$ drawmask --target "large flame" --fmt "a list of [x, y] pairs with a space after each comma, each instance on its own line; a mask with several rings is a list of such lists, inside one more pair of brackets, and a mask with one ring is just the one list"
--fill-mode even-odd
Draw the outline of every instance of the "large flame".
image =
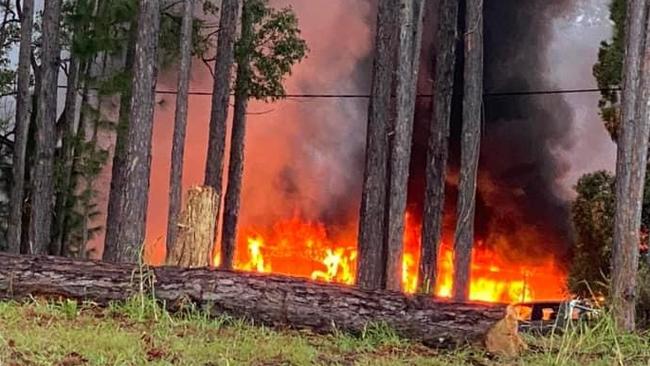
[[[270, 227], [244, 227], [240, 229], [236, 251], [235, 268], [239, 270], [288, 275], [309, 278], [314, 280], [354, 285], [357, 257], [356, 242], [350, 239], [357, 235], [353, 227], [340, 235], [330, 236], [326, 227], [322, 223], [305, 221], [295, 217], [291, 219], [280, 221]], [[565, 295], [563, 289], [564, 274], [551, 260], [535, 265], [509, 263], [481, 242], [477, 242], [472, 255], [470, 294], [470, 300], [476, 301], [513, 303], [523, 301], [557, 299]], [[420, 240], [419, 234], [420, 230], [407, 213], [405, 231], [402, 279], [404, 292], [416, 293], [417, 287]], [[438, 297], [451, 297], [453, 285], [453, 252], [449, 243], [442, 243], [439, 254], [438, 272], [435, 292]], [[218, 252], [213, 260], [217, 266], [220, 259]]]

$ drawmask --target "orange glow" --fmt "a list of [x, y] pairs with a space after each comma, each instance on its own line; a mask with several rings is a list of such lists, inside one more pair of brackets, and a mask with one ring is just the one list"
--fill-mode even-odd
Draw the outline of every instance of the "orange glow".
[[[357, 253], [355, 240], [345, 240], [354, 237], [357, 229], [351, 228], [351, 232], [330, 237], [324, 224], [306, 221], [295, 217], [288, 220], [280, 221], [268, 228], [246, 227], [240, 229], [236, 251], [235, 266], [237, 270], [280, 274], [307, 278], [320, 281], [354, 285]], [[470, 291], [470, 300], [477, 301], [510, 303], [523, 301], [556, 299], [564, 297], [563, 285], [565, 274], [556, 267], [552, 261], [543, 262], [536, 265], [508, 263], [495, 252], [478, 241], [472, 259]], [[406, 220], [402, 277], [404, 292], [413, 293], [417, 290], [419, 252], [419, 226], [412, 223], [408, 214]], [[440, 297], [451, 297], [453, 282], [453, 253], [448, 243], [443, 243], [440, 249], [436, 294]], [[218, 252], [215, 256], [215, 265], [220, 261]]]
[[[318, 281], [354, 284], [357, 259], [356, 250], [358, 201], [361, 195], [358, 153], [362, 151], [366, 125], [367, 102], [354, 99], [297, 101], [289, 99], [268, 104], [251, 101], [247, 124], [245, 162], [235, 260], [235, 267], [240, 270], [297, 276]], [[311, 49], [308, 59], [296, 66], [284, 85], [288, 91], [310, 92], [327, 90], [345, 93], [363, 93], [366, 87], [357, 85], [360, 67], [372, 50], [374, 33], [367, 21], [375, 15], [370, 2], [360, 1], [342, 2], [330, 1], [319, 2], [317, 6], [308, 1], [276, 0], [275, 5], [292, 5], [301, 22], [301, 30]], [[544, 253], [546, 242], [526, 231], [529, 227], [523, 224], [521, 232], [502, 234], [497, 230], [489, 231], [493, 235], [508, 235], [513, 241], [500, 243], [498, 237], [486, 238], [485, 244], [477, 242], [473, 255], [471, 293], [472, 300], [497, 301], [544, 300], [562, 298], [566, 274], [553, 261], [553, 252], [543, 257], [516, 247], [516, 240], [533, 244]], [[154, 240], [167, 232], [168, 188], [175, 101], [173, 96], [159, 95], [154, 130], [145, 258], [148, 264], [159, 265], [165, 261], [165, 240]], [[190, 97], [183, 180], [183, 191], [204, 181], [211, 102], [210, 95]], [[402, 276], [405, 292], [415, 292], [420, 258], [420, 225], [414, 216], [406, 215]], [[436, 294], [448, 297], [452, 289], [453, 254], [451, 250], [453, 233], [445, 233], [438, 255], [439, 269]], [[191, 90], [212, 90], [212, 76], [206, 67], [199, 65], [193, 69]], [[489, 182], [481, 182], [483, 196], [493, 206], [506, 204], [508, 200], [500, 196], [501, 191]], [[160, 88], [173, 89], [177, 85], [173, 75], [161, 73], [159, 80]], [[334, 24], [348, 36], [342, 37], [341, 32], [327, 31]], [[100, 232], [94, 245], [99, 249], [104, 238]], [[98, 184], [110, 188], [110, 179], [103, 178]], [[318, 221], [334, 217], [339, 224]], [[457, 180], [454, 170], [450, 170], [450, 180]], [[445, 223], [446, 231], [453, 230], [452, 223]], [[230, 137], [228, 135], [225, 148], [228, 155]], [[224, 168], [224, 181], [228, 171], [227, 162]], [[215, 253], [214, 262], [219, 263], [219, 254]], [[104, 168], [110, 178], [111, 167]], [[455, 211], [451, 210], [446, 216], [452, 217]]]

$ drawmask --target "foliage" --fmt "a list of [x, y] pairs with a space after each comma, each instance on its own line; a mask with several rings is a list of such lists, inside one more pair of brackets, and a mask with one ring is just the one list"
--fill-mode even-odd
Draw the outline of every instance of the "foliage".
[[18, 17], [13, 5], [13, 2], [8, 0], [0, 0], [0, 11], [2, 11], [0, 22], [0, 95], [5, 95], [13, 90], [15, 85], [15, 71], [10, 64], [9, 54], [20, 38], [19, 32], [20, 30]]
[[646, 260], [641, 262], [638, 277], [638, 285], [637, 294], [638, 298], [637, 303], [637, 322], [640, 328], [645, 329], [650, 329], [650, 261]]
[[283, 85], [284, 78], [291, 73], [292, 66], [306, 57], [308, 50], [307, 44], [300, 36], [297, 17], [291, 8], [284, 8], [279, 10], [269, 7], [267, 0], [247, 0], [244, 6], [248, 7], [254, 29], [254, 34], [252, 40], [246, 40], [240, 39], [237, 43], [235, 51], [235, 57], [240, 63], [247, 55], [250, 59], [250, 72], [248, 76], [249, 80], [238, 81], [243, 85], [247, 86], [247, 94], [257, 100], [276, 100], [285, 96], [286, 92]]
[[602, 89], [599, 103], [600, 113], [607, 129], [613, 139], [616, 140], [618, 127], [620, 123], [620, 103], [619, 92], [612, 89], [622, 88], [623, 65], [625, 41], [626, 0], [612, 0], [610, 7], [610, 18], [613, 23], [614, 30], [612, 39], [608, 42], [602, 42], [598, 54], [598, 61], [593, 68], [593, 73], [597, 81], [599, 89]]
[[[572, 206], [572, 219], [576, 234], [576, 244], [574, 248], [574, 257], [568, 280], [569, 287], [572, 292], [580, 296], [607, 295], [607, 279], [610, 273], [610, 263], [612, 244], [615, 204], [614, 177], [604, 170], [582, 176], [576, 186], [577, 197]], [[650, 232], [650, 175], [646, 175], [641, 227], [642, 235], [640, 246], [641, 253], [640, 268], [638, 276], [638, 289], [637, 306], [641, 323], [650, 321], [650, 275], [647, 267], [650, 262], [648, 251], [648, 232]]]
[[572, 215], [573, 223], [576, 233], [576, 238], [573, 263], [569, 277], [569, 287], [572, 292], [585, 296], [591, 291], [598, 293], [605, 293], [607, 289], [605, 280], [609, 273], [609, 264], [613, 232], [613, 220], [615, 207], [613, 186], [615, 180], [608, 172], [600, 171], [582, 176], [576, 186], [577, 197], [572, 206]]

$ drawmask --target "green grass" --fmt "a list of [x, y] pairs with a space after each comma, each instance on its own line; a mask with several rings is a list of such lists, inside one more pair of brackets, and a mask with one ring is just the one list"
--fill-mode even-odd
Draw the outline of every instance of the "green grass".
[[384, 326], [370, 326], [359, 337], [339, 332], [329, 335], [317, 335], [307, 332], [271, 329], [228, 317], [211, 319], [199, 310], [190, 308], [180, 314], [172, 316], [151, 301], [141, 298], [101, 309], [91, 304], [78, 304], [72, 301], [50, 302], [34, 300], [26, 303], [0, 302], [0, 365], [259, 365], [432, 365], [650, 365], [650, 338], [646, 335], [618, 335], [607, 317], [588, 329], [571, 331], [566, 334], [528, 340], [532, 349], [520, 359], [507, 360], [488, 357], [482, 350], [467, 348], [451, 351], [437, 351], [400, 338], [390, 329]]

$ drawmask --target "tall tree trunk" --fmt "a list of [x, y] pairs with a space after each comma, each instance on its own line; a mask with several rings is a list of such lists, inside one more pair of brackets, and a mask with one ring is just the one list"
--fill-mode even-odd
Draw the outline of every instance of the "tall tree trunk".
[[[105, 238], [103, 254], [103, 259], [114, 262], [118, 260], [118, 246], [117, 242], [122, 218], [120, 215], [121, 209], [121, 193], [124, 188], [126, 156], [126, 147], [128, 138], [129, 118], [132, 94], [131, 85], [122, 94], [120, 100], [119, 118], [116, 133], [115, 145], [111, 170], [111, 181], [107, 213], [106, 233]], [[129, 43], [126, 53], [125, 60], [125, 72], [134, 75], [135, 56], [137, 36], [137, 20], [130, 25], [131, 29]]]
[[136, 262], [139, 257], [145, 237], [146, 220], [151, 162], [151, 151], [156, 77], [157, 45], [160, 21], [160, 3], [156, 0], [140, 0], [137, 41], [136, 46], [134, 72], [135, 77], [132, 86], [132, 94], [126, 151], [124, 185], [120, 193], [121, 202], [119, 215], [120, 221], [116, 245], [116, 257], [111, 259], [120, 262]]
[[399, 4], [397, 0], [379, 0], [378, 7], [377, 24], [371, 93], [368, 114], [365, 166], [360, 212], [358, 243], [359, 256], [356, 282], [361, 288], [370, 289], [379, 289], [384, 287], [385, 283], [386, 258], [385, 245], [385, 210], [387, 197], [388, 163], [389, 150], [388, 137], [388, 128], [392, 117], [391, 96], [394, 74], [396, 36], [395, 27], [397, 14], [394, 10]]
[[630, 0], [627, 4], [627, 27], [621, 126], [618, 135], [616, 174], [616, 203], [614, 225], [611, 289], [611, 296], [615, 321], [619, 329], [631, 332], [635, 327], [635, 302], [637, 294], [636, 287], [640, 238], [640, 228], [650, 120], [650, 44], [646, 44], [646, 38], [650, 37], [647, 0]]
[[[71, 172], [72, 172], [70, 192], [68, 196], [68, 202], [66, 202], [66, 214], [64, 218], [62, 232], [62, 256], [69, 257], [75, 255], [80, 258], [84, 248], [83, 243], [75, 243], [72, 238], [73, 230], [73, 225], [71, 219], [74, 213], [72, 192], [82, 184], [79, 182], [80, 176], [78, 173], [82, 150], [80, 149], [74, 149], [73, 152]], [[81, 92], [82, 98], [79, 119], [79, 124], [75, 132], [75, 146], [86, 140], [85, 125], [85, 121], [87, 117], [86, 109], [89, 102], [90, 92], [88, 83], [86, 81]], [[91, 68], [89, 64], [85, 66], [83, 79], [88, 80], [91, 76]]]
[[240, 46], [242, 50], [249, 50], [237, 56], [237, 72], [235, 90], [235, 105], [230, 148], [230, 154], [228, 180], [224, 206], [223, 227], [221, 245], [221, 269], [233, 269], [236, 235], [240, 204], [240, 197], [244, 163], [246, 116], [249, 94], [250, 72], [250, 61], [254, 38], [253, 21], [249, 1], [244, 1], [241, 20], [242, 24]]
[[68, 74], [62, 130], [62, 144], [60, 156], [62, 172], [60, 176], [61, 179], [57, 188], [54, 212], [54, 221], [53, 230], [54, 234], [50, 250], [50, 254], [55, 255], [61, 255], [63, 251], [64, 225], [66, 214], [66, 209], [72, 189], [72, 171], [74, 155], [74, 140], [76, 133], [76, 127], [75, 125], [78, 108], [78, 93], [79, 75], [81, 70], [81, 66], [76, 55], [71, 55]]
[[439, 4], [438, 17], [438, 26], [436, 38], [437, 45], [434, 66], [435, 70], [432, 105], [433, 109], [429, 127], [430, 135], [428, 141], [426, 171], [424, 207], [422, 225], [421, 254], [418, 281], [418, 290], [427, 293], [431, 293], [435, 290], [436, 280], [438, 246], [442, 238], [442, 229], [447, 162], [452, 100], [454, 81], [459, 4], [458, 0], [441, 0]]
[[454, 254], [454, 271], [453, 294], [455, 299], [459, 301], [466, 301], [469, 297], [469, 282], [471, 262], [471, 255], [474, 238], [474, 224], [476, 189], [478, 165], [480, 152], [480, 143], [482, 108], [483, 80], [483, 0], [466, 0], [466, 12], [464, 42], [465, 65], [464, 72], [463, 121], [461, 147], [461, 166], [460, 170]]
[[178, 222], [182, 197], [183, 158], [184, 154], [187, 119], [188, 103], [188, 96], [191, 72], [193, 17], [194, 0], [185, 0], [182, 23], [180, 47], [181, 57], [178, 78], [178, 93], [176, 99], [175, 122], [174, 126], [171, 159], [169, 199], [169, 204], [166, 242], [167, 256], [171, 253], [176, 240], [178, 229]]
[[232, 79], [232, 68], [234, 60], [234, 47], [241, 4], [241, 0], [223, 0], [221, 9], [220, 28], [217, 44], [213, 86], [212, 104], [208, 145], [205, 173], [205, 185], [213, 187], [220, 198], [222, 194], [222, 186], [226, 132], [226, 123], [228, 112], [230, 92], [230, 87]]
[[57, 87], [60, 59], [60, 50], [59, 37], [61, 10], [61, 0], [47, 0], [44, 8], [42, 29], [41, 84], [37, 114], [36, 149], [36, 158], [32, 180], [32, 204], [29, 239], [29, 253], [44, 254], [48, 252], [51, 239], [51, 230], [54, 186], [53, 167], [54, 161], [57, 96]]
[[9, 253], [20, 253], [22, 232], [23, 205], [25, 198], [25, 181], [26, 153], [32, 102], [29, 91], [31, 70], [32, 34], [34, 14], [34, 0], [23, 0], [21, 12], [21, 26], [17, 86], [16, 116], [13, 163], [13, 182], [11, 191], [10, 210], [10, 218], [8, 230], [8, 237]]
[[402, 291], [402, 269], [404, 230], [404, 222], [407, 199], [407, 189], [410, 163], [417, 80], [421, 47], [422, 25], [424, 9], [424, 0], [401, 0], [399, 15], [399, 43], [397, 51], [396, 84], [396, 91], [397, 107], [392, 136], [390, 166], [390, 183], [388, 205], [387, 261], [386, 270], [386, 288], [395, 291]]

